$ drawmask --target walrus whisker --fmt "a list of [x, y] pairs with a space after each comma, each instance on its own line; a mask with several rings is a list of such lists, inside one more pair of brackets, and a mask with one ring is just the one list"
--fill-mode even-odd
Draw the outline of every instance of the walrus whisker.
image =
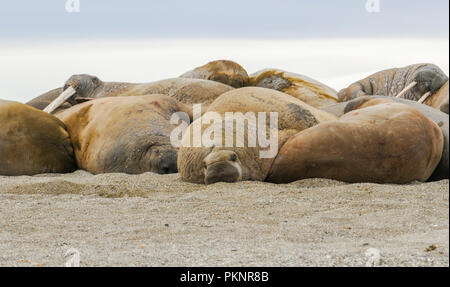
[[424, 94], [418, 101], [418, 103], [424, 103], [428, 98], [431, 94], [431, 92], [428, 92]]
[[72, 87], [68, 86], [70, 87], [65, 90], [53, 101], [43, 110], [44, 112], [51, 113], [59, 107], [65, 102], [72, 96], [76, 93], [76, 90]]
[[396, 97], [396, 98], [400, 98], [404, 96], [407, 92], [418, 84], [415, 80], [414, 82], [412, 82], [401, 91]]

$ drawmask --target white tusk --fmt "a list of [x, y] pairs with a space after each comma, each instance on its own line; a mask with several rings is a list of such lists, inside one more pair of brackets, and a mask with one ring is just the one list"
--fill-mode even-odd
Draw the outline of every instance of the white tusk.
[[424, 103], [428, 98], [431, 94], [431, 92], [428, 92], [424, 94], [418, 101], [418, 103]]
[[73, 95], [77, 92], [76, 91], [73, 87], [69, 86], [69, 88], [68, 88], [64, 91], [53, 101], [43, 110], [44, 112], [51, 113], [59, 107], [65, 102]]
[[415, 81], [411, 83], [400, 92], [396, 97], [397, 98], [401, 98], [411, 89], [417, 85], [417, 82]]

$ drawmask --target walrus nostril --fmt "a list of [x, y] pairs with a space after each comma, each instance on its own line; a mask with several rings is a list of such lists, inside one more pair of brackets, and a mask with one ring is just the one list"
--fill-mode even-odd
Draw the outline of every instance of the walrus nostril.
[[224, 162], [219, 162], [207, 167], [205, 178], [205, 185], [213, 184], [219, 182], [228, 182], [230, 183], [238, 181], [240, 177], [240, 173], [238, 169], [230, 163]]
[[177, 165], [177, 152], [172, 150], [164, 152], [160, 157], [158, 172], [160, 174], [167, 174], [176, 173], [178, 172]]
[[162, 166], [160, 170], [161, 174], [166, 174], [177, 173], [177, 168], [176, 164], [172, 164], [172, 163], [170, 164], [166, 164]]

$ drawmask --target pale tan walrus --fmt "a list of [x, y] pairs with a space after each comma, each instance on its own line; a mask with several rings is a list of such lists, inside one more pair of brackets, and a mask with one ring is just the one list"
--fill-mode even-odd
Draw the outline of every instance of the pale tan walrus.
[[170, 122], [172, 114], [183, 111], [188, 118], [181, 119], [190, 123], [191, 108], [179, 102], [174, 98], [163, 95], [149, 95], [146, 96], [110, 97], [92, 100], [75, 106], [55, 115], [66, 124], [72, 140], [78, 167], [94, 174], [120, 172], [131, 174], [138, 174], [146, 172], [153, 172], [161, 174], [176, 173], [177, 149], [170, 143], [170, 133], [176, 127]]
[[[267, 147], [262, 147], [249, 130], [255, 131], [257, 126], [248, 122], [244, 129], [244, 138], [241, 142], [234, 127], [233, 144], [230, 148], [225, 146], [225, 135], [217, 141], [214, 146], [194, 147], [195, 136], [194, 130], [195, 121], [189, 128], [189, 133], [183, 138], [183, 142], [186, 146], [180, 148], [178, 156], [178, 167], [182, 180], [190, 182], [211, 184], [217, 182], [233, 182], [243, 180], [249, 180], [264, 181], [273, 161], [273, 157], [261, 158], [261, 150], [267, 151]], [[209, 106], [207, 112], [216, 112], [222, 116], [220, 121], [213, 123], [207, 122], [202, 125], [202, 134], [209, 129], [217, 125], [224, 135], [226, 120], [223, 116], [228, 112], [234, 113], [238, 112], [244, 115], [248, 112], [255, 114], [265, 112], [265, 122], [269, 125], [270, 112], [278, 112], [278, 124], [276, 128], [278, 135], [278, 145], [274, 155], [278, 154], [278, 149], [290, 136], [323, 122], [334, 121], [337, 117], [312, 107], [293, 97], [277, 91], [263, 88], [248, 87], [231, 91], [222, 95]], [[250, 134], [250, 141], [254, 140], [257, 146], [248, 146]], [[272, 130], [268, 127], [263, 132], [268, 135]], [[231, 123], [236, 124], [232, 118]]]

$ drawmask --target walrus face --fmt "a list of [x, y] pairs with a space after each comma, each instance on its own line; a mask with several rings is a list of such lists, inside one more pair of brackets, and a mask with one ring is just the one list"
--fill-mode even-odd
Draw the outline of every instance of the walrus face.
[[228, 183], [236, 182], [242, 180], [242, 170], [239, 159], [236, 153], [232, 151], [228, 150], [219, 150], [221, 151], [212, 152], [204, 159], [203, 164], [204, 172], [205, 176], [204, 180], [206, 185], [207, 185], [219, 182], [230, 182]]
[[71, 87], [77, 92], [73, 96], [68, 99], [68, 102], [73, 105], [75, 105], [84, 101], [90, 100], [90, 99], [94, 98], [95, 90], [103, 84], [97, 77], [84, 74], [79, 75], [74, 75], [69, 78], [66, 82], [64, 86], [64, 91]]
[[417, 72], [413, 79], [418, 83], [416, 88], [418, 92], [422, 95], [428, 92], [435, 93], [449, 80], [446, 75], [438, 71], [429, 68], [425, 68]]
[[149, 160], [150, 162], [150, 171], [155, 173], [162, 174], [169, 174], [178, 172], [177, 165], [177, 151], [172, 149], [156, 148], [152, 148]]

